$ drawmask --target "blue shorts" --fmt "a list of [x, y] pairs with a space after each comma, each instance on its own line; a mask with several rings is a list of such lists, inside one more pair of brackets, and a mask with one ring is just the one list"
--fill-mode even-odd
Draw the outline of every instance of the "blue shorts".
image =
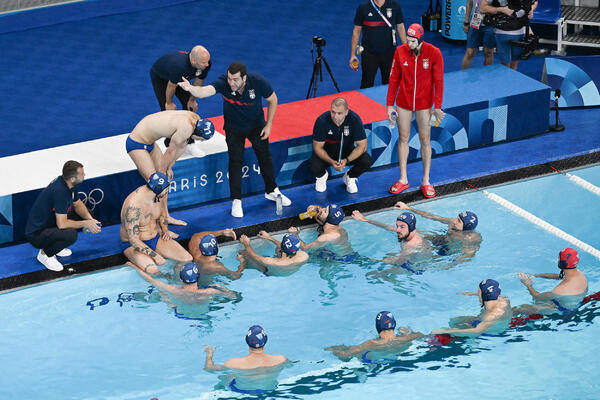
[[154, 143], [149, 145], [147, 144], [141, 143], [134, 140], [129, 136], [128, 136], [126, 140], [126, 152], [128, 153], [134, 150], [145, 150], [149, 152], [147, 153], [151, 153], [154, 147]]
[[493, 49], [496, 45], [496, 37], [494, 33], [493, 27], [485, 25], [479, 27], [479, 29], [475, 29], [472, 27], [470, 27], [467, 35], [467, 43], [466, 47], [471, 49], [475, 48], [476, 49], [483, 45], [484, 48]]
[[556, 306], [559, 311], [566, 315], [574, 313], [578, 310], [576, 309], [569, 309], [564, 307], [555, 299], [551, 299], [551, 300]]
[[509, 45], [511, 41], [518, 41], [524, 37], [524, 34], [510, 35], [504, 34], [500, 34], [496, 33], [496, 42], [498, 53], [499, 58], [500, 56], [500, 62], [504, 64], [508, 64], [512, 61], [518, 60], [523, 51], [523, 48]]
[[240, 393], [244, 394], [259, 395], [271, 392], [270, 390], [263, 390], [259, 389], [249, 390], [237, 388], [235, 385], [236, 382], [234, 378], [229, 384], [229, 388], [234, 392]]
[[[144, 243], [148, 246], [151, 250], [156, 251], [157, 244], [160, 237], [160, 234], [156, 233], [158, 234], [153, 238], [148, 240], [142, 241]], [[131, 246], [129, 242], [121, 242], [121, 246], [122, 250], [123, 251], [130, 247]]]

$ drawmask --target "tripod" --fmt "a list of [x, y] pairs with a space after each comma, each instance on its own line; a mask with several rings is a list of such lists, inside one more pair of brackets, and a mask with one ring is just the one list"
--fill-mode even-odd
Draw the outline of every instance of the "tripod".
[[322, 63], [324, 63], [327, 70], [332, 80], [334, 85], [338, 92], [340, 92], [340, 90], [328, 64], [326, 59], [322, 54], [322, 47], [319, 45], [317, 45], [317, 57], [313, 65], [313, 70], [312, 75], [306, 97], [306, 99], [311, 98], [311, 89], [313, 93], [312, 97], [316, 97], [317, 91], [317, 83], [319, 79], [323, 83]]

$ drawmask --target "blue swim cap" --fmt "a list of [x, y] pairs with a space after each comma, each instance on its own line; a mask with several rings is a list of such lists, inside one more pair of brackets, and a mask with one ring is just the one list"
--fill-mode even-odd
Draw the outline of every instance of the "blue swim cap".
[[282, 251], [289, 255], [292, 255], [296, 253], [301, 248], [300, 243], [300, 242], [297, 236], [293, 234], [287, 234], [283, 236], [281, 243], [281, 247]]
[[463, 224], [463, 231], [467, 231], [474, 230], [476, 227], [478, 223], [478, 219], [476, 214], [470, 211], [462, 211], [464, 212], [460, 213], [458, 217], [462, 220]]
[[378, 334], [383, 330], [395, 329], [396, 325], [396, 321], [391, 312], [387, 311], [379, 312], [376, 318], [376, 327]]
[[216, 237], [212, 234], [208, 234], [201, 239], [199, 246], [201, 252], [203, 256], [212, 256], [218, 254], [218, 246]]
[[195, 263], [191, 262], [185, 264], [183, 268], [180, 272], [180, 278], [184, 283], [189, 284], [196, 283], [198, 280], [198, 269]]
[[345, 216], [344, 210], [340, 207], [334, 204], [330, 204], [332, 205], [329, 205], [329, 212], [327, 217], [326, 222], [331, 224], [334, 225], [338, 225], [341, 223]]
[[397, 217], [397, 221], [401, 221], [407, 224], [408, 226], [409, 233], [410, 233], [416, 229], [416, 219], [415, 215], [409, 212], [404, 212]]
[[150, 189], [157, 195], [161, 194], [165, 189], [169, 187], [169, 181], [168, 176], [160, 172], [156, 172], [151, 175], [147, 184]]
[[267, 342], [267, 336], [262, 327], [258, 325], [253, 325], [255, 326], [250, 327], [246, 335], [245, 340], [249, 347], [256, 348], [260, 348], [264, 347]]
[[491, 279], [487, 279], [482, 281], [479, 285], [482, 295], [482, 299], [485, 303], [485, 301], [496, 300], [499, 296], [501, 292], [498, 282]]
[[201, 137], [206, 140], [211, 139], [214, 134], [215, 129], [213, 123], [209, 120], [199, 119], [196, 124], [193, 134], [194, 135]]

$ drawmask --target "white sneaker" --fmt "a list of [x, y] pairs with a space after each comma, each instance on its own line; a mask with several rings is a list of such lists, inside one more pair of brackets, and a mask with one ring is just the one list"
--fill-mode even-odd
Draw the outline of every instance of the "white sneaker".
[[279, 188], [275, 188], [273, 192], [269, 193], [265, 193], [265, 198], [266, 198], [272, 201], [276, 201], [277, 199], [277, 195], [281, 195], [282, 199], [282, 205], [285, 206], [290, 206], [292, 201], [280, 192]]
[[242, 218], [244, 216], [242, 207], [242, 203], [240, 199], [234, 199], [232, 202], [231, 216], [238, 218]]
[[327, 187], [327, 180], [329, 175], [327, 170], [325, 173], [323, 176], [319, 177], [316, 178], [315, 190], [318, 192], [322, 192], [326, 191]]
[[205, 156], [207, 154], [200, 148], [201, 142], [197, 141], [195, 141], [195, 142], [186, 146], [185, 153], [186, 153], [194, 157], [200, 158]]
[[47, 268], [47, 269], [58, 272], [63, 270], [63, 266], [56, 258], [56, 256], [49, 257], [42, 251], [44, 250], [40, 250], [37, 256], [37, 260]]
[[343, 176], [343, 180], [346, 185], [346, 188], [347, 192], [352, 194], [358, 192], [357, 183], [356, 185], [357, 179], [358, 178], [353, 178], [349, 177], [347, 171]]
[[64, 248], [64, 249], [57, 253], [56, 255], [62, 257], [67, 257], [72, 255], [72, 251], [68, 248]]

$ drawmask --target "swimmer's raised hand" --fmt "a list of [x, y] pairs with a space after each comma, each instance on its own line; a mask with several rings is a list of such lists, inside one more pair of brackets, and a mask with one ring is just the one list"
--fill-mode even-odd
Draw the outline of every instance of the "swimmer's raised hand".
[[182, 77], [182, 82], [177, 82], [178, 86], [179, 86], [186, 91], [190, 92], [192, 87], [191, 83], [184, 77]]
[[223, 231], [223, 235], [226, 236], [230, 237], [234, 240], [237, 240], [237, 237], [235, 232], [232, 228], [228, 228], [224, 230]]
[[263, 230], [262, 230], [258, 232], [258, 237], [265, 239], [268, 239], [272, 236], [269, 233]]
[[245, 235], [241, 235], [239, 239], [240, 243], [241, 243], [246, 247], [248, 247], [250, 243], [250, 239]]
[[519, 278], [522, 283], [526, 286], [531, 286], [534, 278], [532, 275], [524, 273], [519, 273]]
[[356, 210], [355, 209], [352, 213], [352, 218], [356, 220], [366, 222], [367, 220], [360, 211]]
[[209, 344], [205, 345], [204, 350], [206, 352], [207, 356], [211, 356], [213, 355], [216, 348], [215, 346], [211, 347], [212, 346], [208, 345]]
[[395, 208], [404, 209], [410, 209], [410, 207], [405, 203], [401, 201], [398, 201], [394, 206]]

